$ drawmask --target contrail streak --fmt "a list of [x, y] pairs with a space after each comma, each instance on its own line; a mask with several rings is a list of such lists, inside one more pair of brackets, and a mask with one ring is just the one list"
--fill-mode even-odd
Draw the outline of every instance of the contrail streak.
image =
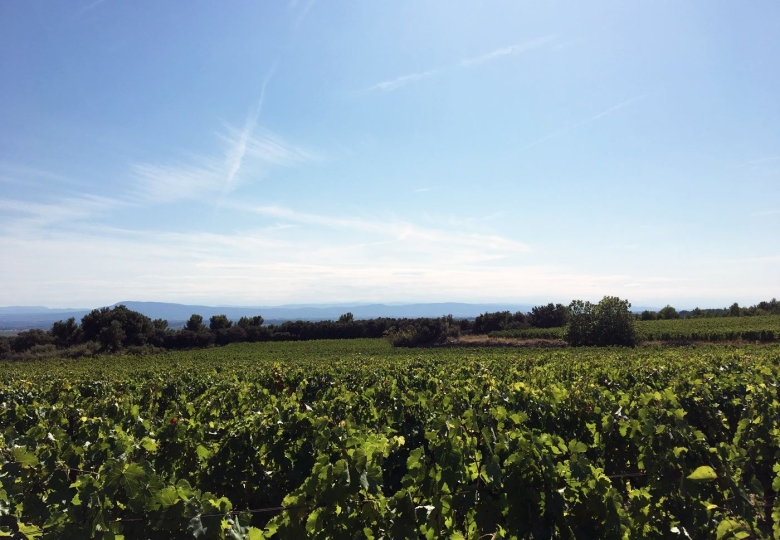
[[229, 153], [227, 157], [226, 163], [228, 171], [223, 188], [223, 195], [231, 188], [239, 171], [240, 171], [244, 157], [246, 153], [247, 145], [255, 130], [261, 113], [265, 93], [267, 85], [272, 77], [275, 70], [275, 65], [271, 67], [262, 84], [261, 93], [256, 108], [247, 116], [244, 127], [235, 145]]

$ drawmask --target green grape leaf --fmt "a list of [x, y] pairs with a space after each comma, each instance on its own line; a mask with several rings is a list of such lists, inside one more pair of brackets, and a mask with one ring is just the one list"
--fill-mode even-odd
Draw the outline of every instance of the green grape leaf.
[[738, 538], [744, 538], [741, 533], [747, 532], [744, 526], [738, 521], [730, 519], [725, 519], [719, 523], [716, 532], [716, 540], [724, 540], [731, 537]]
[[261, 529], [254, 527], [249, 527], [248, 532], [246, 536], [247, 540], [264, 540], [265, 537]]
[[158, 447], [157, 442], [149, 437], [144, 437], [141, 441], [141, 446], [147, 451], [151, 453], [156, 452]]
[[33, 453], [28, 451], [25, 447], [21, 446], [16, 446], [11, 450], [12, 456], [14, 461], [18, 463], [24, 468], [32, 468], [37, 466], [39, 462], [37, 456]]
[[28, 539], [41, 538], [43, 535], [43, 530], [40, 528], [31, 524], [19, 523], [19, 531], [24, 537]]
[[687, 479], [696, 482], [708, 482], [714, 480], [718, 477], [717, 474], [712, 467], [708, 466], [699, 466], [694, 472], [687, 476]]
[[201, 461], [205, 461], [210, 457], [212, 453], [209, 449], [202, 445], [198, 445], [196, 448], [196, 452], [199, 460]]
[[162, 507], [165, 508], [169, 507], [175, 504], [180, 500], [177, 490], [174, 486], [167, 486], [158, 492], [157, 497]]

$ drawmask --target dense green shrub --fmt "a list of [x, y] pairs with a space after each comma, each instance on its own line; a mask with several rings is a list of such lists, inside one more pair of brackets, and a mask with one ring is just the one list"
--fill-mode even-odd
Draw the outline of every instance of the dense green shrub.
[[50, 334], [40, 329], [31, 329], [31, 330], [20, 332], [11, 342], [10, 346], [13, 351], [17, 353], [27, 351], [36, 346], [43, 345], [47, 345], [52, 343], [52, 338]]
[[394, 327], [387, 332], [386, 336], [394, 347], [413, 347], [426, 346], [442, 342], [449, 337], [458, 337], [460, 330], [459, 325], [457, 325], [451, 317], [445, 317], [436, 319], [426, 318], [409, 320], [407, 324]]
[[510, 311], [504, 311], [500, 312], [487, 312], [476, 317], [471, 330], [473, 334], [488, 334], [491, 332], [508, 329], [510, 326], [519, 327], [527, 326], [525, 319], [525, 315], [519, 312], [513, 315]]

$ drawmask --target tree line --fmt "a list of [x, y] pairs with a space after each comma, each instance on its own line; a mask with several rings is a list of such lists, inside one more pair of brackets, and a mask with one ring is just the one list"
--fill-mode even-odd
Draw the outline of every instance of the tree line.
[[171, 329], [165, 319], [152, 319], [123, 305], [95, 309], [83, 317], [80, 323], [73, 318], [55, 322], [49, 330], [35, 329], [23, 331], [12, 337], [0, 337], [0, 359], [17, 360], [53, 357], [75, 358], [100, 354], [122, 352], [137, 354], [174, 350], [202, 348], [240, 342], [286, 341], [328, 339], [376, 338], [405, 332], [429, 336], [429, 341], [434, 341], [449, 333], [459, 333], [463, 323], [449, 316], [438, 318], [383, 318], [356, 320], [350, 312], [345, 314], [335, 321], [289, 321], [279, 324], [266, 325], [262, 316], [242, 317], [237, 321], [232, 321], [225, 315], [214, 315], [206, 321], [201, 315], [193, 314], [181, 329]]
[[780, 302], [774, 298], [769, 301], [763, 301], [748, 307], [742, 307], [736, 302], [728, 307], [711, 309], [704, 309], [696, 308], [692, 310], [682, 310], [678, 312], [674, 307], [668, 305], [656, 312], [648, 310], [643, 311], [639, 316], [639, 320], [664, 320], [686, 318], [692, 319], [701, 318], [734, 317], [760, 316], [773, 315], [780, 315]]
[[33, 329], [20, 332], [15, 337], [0, 337], [0, 359], [21, 359], [60, 356], [73, 358], [125, 351], [135, 353], [198, 348], [242, 342], [285, 341], [327, 339], [347, 339], [388, 337], [397, 346], [418, 346], [465, 334], [486, 334], [494, 330], [537, 327], [546, 328], [567, 324], [567, 308], [559, 303], [535, 307], [528, 313], [495, 312], [479, 315], [474, 320], [456, 319], [450, 315], [437, 318], [380, 318], [357, 320], [352, 313], [346, 313], [335, 321], [289, 321], [278, 324], [266, 325], [262, 316], [242, 317], [237, 321], [232, 321], [225, 315], [214, 315], [206, 321], [201, 315], [193, 314], [181, 329], [171, 329], [165, 319], [152, 319], [123, 305], [95, 309], [83, 317], [79, 323], [73, 318], [55, 322], [49, 330]]
[[80, 324], [73, 318], [54, 323], [50, 330], [33, 329], [21, 332], [15, 336], [0, 338], [0, 359], [11, 360], [53, 357], [78, 357], [117, 352], [142, 353], [199, 348], [242, 342], [287, 341], [328, 339], [387, 338], [396, 346], [410, 347], [427, 345], [465, 334], [488, 334], [494, 331], [566, 327], [565, 338], [570, 345], [634, 345], [639, 341], [633, 324], [636, 320], [700, 317], [702, 313], [716, 312], [715, 316], [747, 316], [780, 314], [780, 305], [776, 299], [747, 308], [741, 308], [735, 303], [724, 314], [717, 310], [694, 310], [687, 313], [668, 306], [656, 312], [646, 311], [638, 315], [631, 313], [629, 301], [607, 296], [597, 304], [575, 300], [568, 306], [551, 303], [534, 307], [528, 313], [504, 311], [481, 314], [474, 319], [456, 319], [450, 315], [437, 318], [381, 318], [357, 320], [348, 312], [335, 321], [289, 321], [276, 325], [265, 325], [263, 316], [243, 317], [234, 322], [225, 315], [214, 315], [206, 322], [201, 315], [193, 314], [181, 329], [171, 329], [165, 319], [152, 319], [123, 305], [95, 309], [83, 317]]

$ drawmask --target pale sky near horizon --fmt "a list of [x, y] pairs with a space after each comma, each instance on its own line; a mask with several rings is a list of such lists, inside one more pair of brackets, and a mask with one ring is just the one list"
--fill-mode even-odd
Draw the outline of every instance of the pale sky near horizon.
[[780, 295], [780, 4], [774, 1], [543, 2], [392, 1], [351, 3], [316, 0], [211, 2], [98, 0], [52, 2], [8, 0], [0, 8], [0, 305], [94, 306], [129, 300], [244, 305], [344, 302], [564, 302], [615, 295], [639, 305], [721, 307], [735, 301], [745, 306]]

